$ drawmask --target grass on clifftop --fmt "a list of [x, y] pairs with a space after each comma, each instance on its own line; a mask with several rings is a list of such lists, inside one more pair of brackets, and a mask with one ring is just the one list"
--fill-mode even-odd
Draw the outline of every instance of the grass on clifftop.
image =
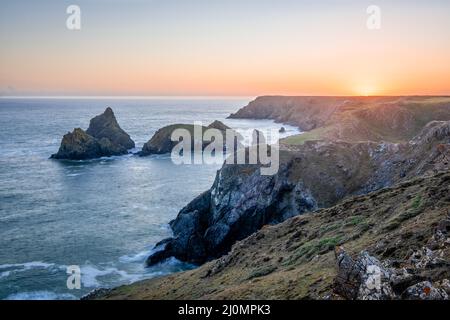
[[330, 140], [340, 140], [352, 142], [368, 141], [383, 141], [396, 143], [408, 141], [418, 134], [423, 127], [432, 120], [450, 120], [450, 97], [393, 97], [391, 102], [386, 100], [375, 102], [371, 100], [365, 101], [349, 101], [349, 103], [335, 112], [323, 126], [313, 129], [302, 134], [289, 137], [281, 140], [281, 143], [285, 145], [302, 145], [307, 141]]

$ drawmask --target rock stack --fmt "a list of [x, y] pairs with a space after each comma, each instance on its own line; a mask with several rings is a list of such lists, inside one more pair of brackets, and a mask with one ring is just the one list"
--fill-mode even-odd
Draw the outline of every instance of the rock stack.
[[80, 128], [73, 129], [73, 132], [68, 132], [63, 138], [59, 149], [57, 153], [52, 155], [51, 158], [55, 159], [84, 160], [110, 156], [127, 154], [129, 149], [134, 148], [135, 144], [128, 134], [119, 126], [112, 109], [108, 107], [102, 114], [91, 119], [89, 127], [86, 131]]

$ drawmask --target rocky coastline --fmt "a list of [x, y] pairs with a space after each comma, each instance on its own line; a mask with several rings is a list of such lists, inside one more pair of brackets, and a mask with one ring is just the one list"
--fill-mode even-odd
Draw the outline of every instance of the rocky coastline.
[[[447, 299], [449, 294], [450, 265], [449, 232], [448, 224], [450, 211], [449, 187], [450, 161], [450, 97], [259, 97], [230, 118], [269, 119], [298, 126], [305, 134], [282, 139], [280, 146], [280, 170], [273, 176], [260, 175], [261, 165], [224, 165], [218, 172], [212, 186], [184, 207], [170, 224], [174, 236], [158, 243], [146, 261], [148, 266], [159, 263], [170, 257], [200, 265], [197, 269], [109, 290], [95, 295], [94, 299], [210, 299], [249, 299], [253, 298], [276, 299]], [[381, 285], [374, 290], [366, 284], [373, 268], [381, 272]], [[168, 141], [165, 133], [160, 141]]]

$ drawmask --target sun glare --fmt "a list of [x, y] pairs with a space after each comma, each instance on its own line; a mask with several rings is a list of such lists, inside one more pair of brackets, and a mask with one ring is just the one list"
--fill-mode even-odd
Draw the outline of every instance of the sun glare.
[[361, 86], [355, 90], [355, 92], [357, 95], [364, 96], [370, 96], [377, 95], [378, 93], [378, 91], [376, 87], [367, 85], [368, 86]]

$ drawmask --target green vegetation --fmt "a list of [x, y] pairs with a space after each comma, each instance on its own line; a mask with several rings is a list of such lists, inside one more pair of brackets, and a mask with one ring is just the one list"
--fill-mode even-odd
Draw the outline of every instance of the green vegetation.
[[288, 137], [281, 140], [282, 143], [288, 145], [302, 145], [307, 141], [314, 141], [321, 140], [327, 130], [325, 129], [327, 128], [319, 128], [304, 133]]
[[284, 264], [285, 265], [291, 265], [299, 259], [306, 260], [310, 260], [314, 256], [318, 254], [323, 254], [328, 252], [333, 249], [342, 242], [342, 237], [338, 236], [333, 237], [328, 237], [317, 240], [310, 241], [304, 244], [294, 251], [294, 252]]
[[275, 266], [265, 266], [255, 270], [248, 276], [247, 280], [249, 280], [251, 279], [265, 276], [275, 271], [278, 268]]

